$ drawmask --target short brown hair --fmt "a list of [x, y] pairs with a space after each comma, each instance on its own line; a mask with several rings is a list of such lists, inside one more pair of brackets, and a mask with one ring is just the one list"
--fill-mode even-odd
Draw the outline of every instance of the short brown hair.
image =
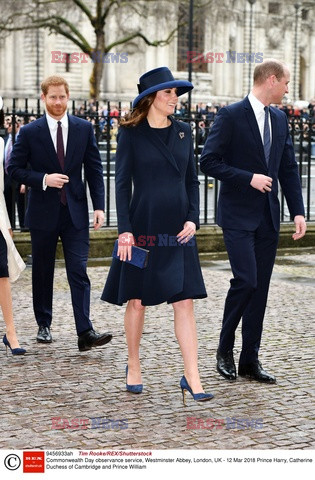
[[43, 95], [47, 95], [49, 87], [52, 86], [59, 86], [64, 85], [67, 95], [69, 95], [69, 86], [67, 82], [63, 77], [55, 75], [46, 78], [41, 84], [41, 88]]
[[128, 127], [136, 126], [144, 120], [147, 116], [150, 108], [154, 101], [157, 92], [147, 95], [141, 99], [134, 109], [128, 114], [124, 117], [121, 118], [120, 125]]
[[273, 59], [267, 59], [256, 66], [254, 72], [254, 84], [259, 85], [263, 83], [271, 76], [274, 74], [279, 82], [285, 75], [286, 66], [283, 62]]

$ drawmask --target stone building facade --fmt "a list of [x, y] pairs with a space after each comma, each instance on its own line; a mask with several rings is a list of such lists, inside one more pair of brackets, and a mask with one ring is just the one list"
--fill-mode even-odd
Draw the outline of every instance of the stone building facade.
[[[121, 11], [107, 20], [106, 37], [111, 42], [130, 30], [140, 29], [151, 40], [167, 38], [174, 25], [179, 24], [177, 33], [168, 45], [156, 47], [147, 46], [144, 41], [138, 38], [113, 50], [116, 55], [111, 57], [109, 63], [104, 63], [101, 100], [132, 100], [136, 93], [136, 86], [139, 75], [149, 69], [164, 65], [169, 66], [177, 78], [188, 78], [188, 71], [191, 67], [191, 78], [195, 86], [191, 101], [211, 103], [236, 101], [247, 94], [250, 89], [254, 65], [266, 57], [273, 57], [285, 61], [291, 70], [290, 101], [301, 99], [310, 100], [315, 97], [315, 1], [280, 0], [271, 2], [264, 0], [235, 0], [205, 1], [203, 10], [194, 2], [194, 23], [189, 30], [189, 0], [147, 2], [145, 18], [128, 11]], [[52, 52], [75, 53], [79, 48], [62, 36], [50, 35], [45, 31], [19, 31], [9, 35], [0, 43], [0, 90], [3, 97], [38, 98], [39, 84], [43, 77], [56, 73], [64, 75], [70, 81], [72, 98], [89, 99], [89, 78], [92, 68], [91, 60], [75, 63], [55, 63]], [[93, 30], [81, 13], [75, 12], [76, 27], [92, 41]], [[189, 31], [193, 38], [193, 48], [189, 49]], [[121, 62], [122, 54], [127, 55], [127, 62]], [[93, 0], [85, 0], [91, 4]]]

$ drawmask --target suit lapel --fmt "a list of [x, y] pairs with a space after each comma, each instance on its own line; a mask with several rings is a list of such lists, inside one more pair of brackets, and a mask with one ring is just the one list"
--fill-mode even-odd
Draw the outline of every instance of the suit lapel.
[[271, 141], [271, 147], [270, 154], [269, 163], [274, 160], [275, 155], [276, 143], [276, 139], [277, 131], [276, 133], [277, 127], [277, 121], [276, 116], [273, 111], [271, 107], [270, 109], [271, 127], [272, 134]]
[[172, 149], [174, 145], [177, 130], [177, 126], [175, 122], [171, 119], [172, 122], [169, 140], [169, 146], [165, 145], [156, 132], [149, 125], [148, 121], [146, 119], [139, 127], [159, 150], [163, 155], [173, 166], [177, 171], [179, 171], [177, 163], [172, 153]]
[[255, 115], [253, 110], [248, 99], [248, 97], [247, 96], [244, 100], [244, 102], [245, 114], [250, 128], [252, 132], [254, 138], [260, 155], [261, 160], [265, 168], [267, 166], [266, 163], [264, 150], [262, 141], [259, 129]]
[[176, 147], [175, 146], [176, 141], [181, 140], [183, 140], [185, 135], [181, 128], [180, 123], [177, 122], [172, 119], [174, 118], [171, 118], [173, 129], [172, 127], [171, 132], [169, 140], [169, 150], [173, 152]]
[[76, 145], [76, 140], [78, 139], [79, 131], [79, 125], [74, 116], [68, 115], [69, 126], [68, 133], [67, 145], [65, 157], [65, 172], [66, 172], [73, 157], [74, 152]]
[[58, 160], [56, 151], [53, 143], [48, 125], [46, 118], [46, 115], [45, 115], [39, 119], [37, 125], [37, 126], [39, 130], [39, 137], [40, 141], [43, 145], [43, 146], [46, 151], [51, 162], [55, 164], [56, 169], [56, 173], [60, 171], [60, 165]]

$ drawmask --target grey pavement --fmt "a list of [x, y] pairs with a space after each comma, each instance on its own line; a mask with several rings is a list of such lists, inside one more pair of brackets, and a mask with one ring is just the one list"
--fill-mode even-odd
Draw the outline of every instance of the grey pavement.
[[[315, 449], [314, 406], [314, 347], [315, 257], [314, 251], [305, 251], [300, 255], [291, 256], [279, 255], [274, 271], [267, 310], [260, 358], [265, 369], [276, 375], [278, 381], [277, 385], [264, 385], [241, 378], [232, 384], [220, 377], [215, 368], [215, 358], [224, 302], [231, 274], [227, 260], [203, 259], [203, 272], [208, 293], [208, 299], [195, 301], [195, 311], [198, 327], [200, 372], [205, 390], [216, 395], [212, 401], [199, 405], [187, 394], [187, 407], [183, 406], [179, 382], [183, 372], [181, 356], [173, 331], [172, 307], [165, 304], [148, 308], [141, 349], [144, 390], [141, 395], [133, 395], [125, 391], [125, 369], [127, 354], [123, 324], [124, 307], [112, 306], [101, 301], [100, 297], [108, 270], [106, 266], [88, 267], [92, 286], [91, 317], [98, 331], [112, 331], [113, 339], [109, 345], [83, 353], [78, 352], [70, 295], [64, 267], [57, 267], [55, 278], [54, 315], [52, 332], [54, 340], [51, 345], [39, 345], [35, 340], [37, 330], [32, 310], [31, 294], [31, 268], [27, 268], [13, 288], [15, 318], [21, 345], [27, 349], [25, 357], [6, 356], [4, 346], [0, 344], [1, 374], [0, 403], [0, 448], [5, 449], [226, 449]], [[236, 361], [240, 351], [241, 337], [238, 329], [235, 350]], [[86, 428], [55, 428], [75, 426], [74, 419]]]

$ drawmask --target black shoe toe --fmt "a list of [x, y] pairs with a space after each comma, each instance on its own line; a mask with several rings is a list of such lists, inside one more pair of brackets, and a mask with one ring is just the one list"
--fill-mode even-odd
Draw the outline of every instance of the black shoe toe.
[[236, 369], [233, 356], [233, 352], [234, 351], [230, 350], [225, 353], [221, 353], [218, 349], [217, 354], [217, 370], [220, 375], [229, 380], [236, 380]]
[[87, 351], [91, 349], [92, 347], [96, 347], [104, 345], [111, 341], [112, 337], [113, 336], [109, 333], [100, 334], [92, 330], [90, 330], [86, 332], [79, 336], [78, 341], [78, 345], [79, 351]]
[[258, 361], [246, 364], [240, 364], [239, 366], [238, 373], [240, 376], [247, 377], [253, 380], [263, 383], [275, 384], [276, 382], [276, 378], [272, 375], [265, 371], [259, 361]]
[[36, 339], [38, 343], [50, 343], [52, 342], [52, 338], [49, 327], [41, 326], [40, 326], [38, 330], [38, 333]]

